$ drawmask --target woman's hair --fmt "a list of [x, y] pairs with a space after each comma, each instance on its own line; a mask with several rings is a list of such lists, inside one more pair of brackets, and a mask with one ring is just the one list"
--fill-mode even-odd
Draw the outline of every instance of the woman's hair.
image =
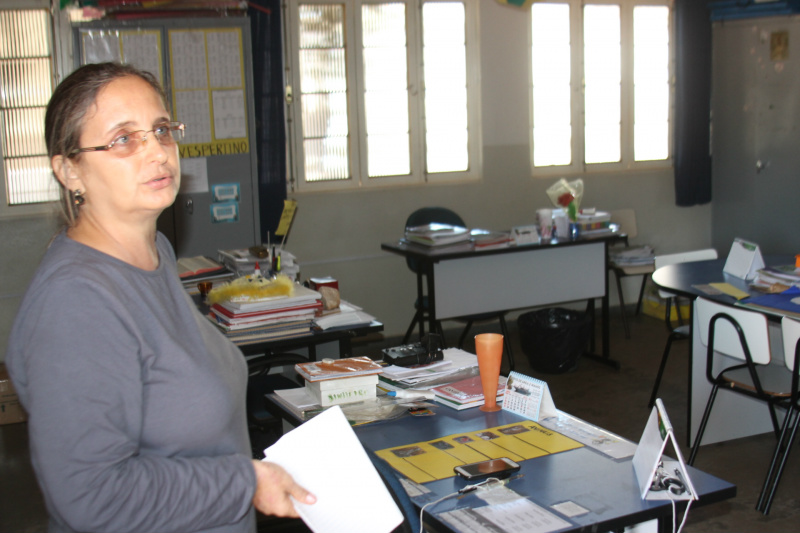
[[[156, 78], [150, 73], [126, 64], [107, 62], [86, 65], [79, 68], [66, 77], [56, 88], [47, 106], [45, 118], [45, 138], [49, 160], [58, 154], [68, 158], [72, 152], [80, 147], [80, 139], [86, 114], [95, 102], [100, 91], [114, 80], [130, 76], [138, 77], [148, 83], [160, 97], [166, 109], [169, 109], [165, 92]], [[58, 181], [61, 192], [61, 206], [68, 225], [74, 225], [78, 212], [69, 190]]]

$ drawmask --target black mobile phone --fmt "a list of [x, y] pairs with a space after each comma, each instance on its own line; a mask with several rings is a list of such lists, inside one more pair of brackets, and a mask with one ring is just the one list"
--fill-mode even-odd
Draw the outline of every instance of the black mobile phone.
[[454, 471], [460, 476], [471, 481], [491, 477], [495, 477], [499, 479], [503, 479], [520, 470], [520, 465], [508, 458], [493, 459], [464, 465], [454, 467]]

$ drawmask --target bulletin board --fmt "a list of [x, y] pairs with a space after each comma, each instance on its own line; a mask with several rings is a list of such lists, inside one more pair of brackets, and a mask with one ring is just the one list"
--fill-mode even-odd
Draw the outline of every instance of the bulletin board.
[[166, 91], [173, 118], [187, 125], [185, 136], [179, 147], [181, 162], [181, 188], [175, 204], [159, 218], [159, 228], [172, 242], [179, 257], [202, 255], [216, 257], [217, 250], [248, 247], [260, 243], [260, 224], [257, 187], [257, 164], [254, 146], [255, 133], [254, 106], [252, 94], [252, 58], [249, 17], [232, 17], [219, 19], [159, 19], [91, 21], [73, 27], [76, 65], [108, 61], [127, 63], [155, 74]]

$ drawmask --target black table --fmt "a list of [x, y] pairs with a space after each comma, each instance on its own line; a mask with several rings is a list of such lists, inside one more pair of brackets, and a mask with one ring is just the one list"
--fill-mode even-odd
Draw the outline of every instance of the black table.
[[600, 355], [586, 355], [617, 368], [620, 364], [610, 358], [609, 337], [609, 311], [607, 265], [609, 243], [626, 242], [628, 237], [620, 232], [600, 237], [572, 240], [552, 240], [536, 244], [477, 250], [469, 243], [438, 247], [428, 247], [403, 240], [381, 244], [381, 249], [417, 261], [417, 297], [419, 302], [427, 295], [429, 310], [429, 330], [435, 332], [437, 320], [548, 305], [570, 301], [589, 300], [589, 313], [594, 314], [594, 299], [600, 298], [602, 302], [601, 320], [602, 346]]
[[[658, 268], [651, 277], [658, 288], [693, 300], [700, 297], [734, 307], [736, 298], [725, 294], [707, 294], [697, 287], [711, 283], [725, 282], [753, 295], [762, 294], [751, 289], [747, 281], [722, 272], [727, 259], [722, 259], [674, 264]], [[704, 444], [734, 439], [774, 431], [762, 402], [720, 389], [703, 440]], [[705, 375], [706, 347], [701, 343], [692, 311], [690, 323], [692, 347], [688, 378], [689, 387], [688, 391], [687, 422], [688, 429], [687, 444], [692, 445], [711, 389]], [[794, 264], [794, 256], [780, 254], [764, 256], [765, 265], [777, 265]], [[764, 313], [772, 323], [779, 323], [779, 316]], [[779, 346], [772, 340], [773, 348]]]

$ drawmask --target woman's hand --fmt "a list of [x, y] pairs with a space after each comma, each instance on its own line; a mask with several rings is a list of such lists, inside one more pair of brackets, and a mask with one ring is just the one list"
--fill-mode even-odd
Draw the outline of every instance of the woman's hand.
[[276, 464], [268, 462], [253, 460], [257, 483], [256, 489], [253, 499], [253, 503], [256, 509], [264, 514], [285, 517], [299, 517], [290, 496], [300, 503], [312, 504], [316, 502], [316, 498], [306, 490], [298, 485], [284, 469]]

